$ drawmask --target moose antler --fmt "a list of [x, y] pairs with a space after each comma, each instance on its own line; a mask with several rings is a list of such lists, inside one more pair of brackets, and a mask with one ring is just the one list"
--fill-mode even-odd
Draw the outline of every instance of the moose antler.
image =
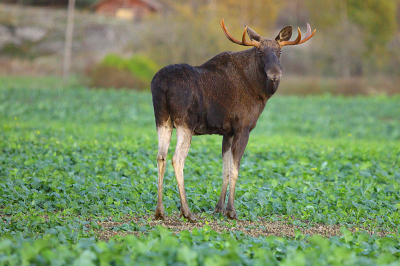
[[221, 22], [220, 20], [220, 24], [224, 31], [226, 37], [232, 42], [240, 45], [247, 46], [253, 46], [258, 47], [260, 43], [260, 42], [254, 40], [248, 41], [247, 42], [246, 37], [247, 25], [245, 28], [244, 32], [242, 36], [242, 41], [240, 41], [235, 38], [231, 35], [229, 33], [226, 28], [224, 23], [224, 19], [223, 18]]
[[311, 33], [311, 28], [309, 24], [307, 22], [307, 33], [304, 39], [301, 40], [301, 32], [299, 28], [298, 29], [298, 37], [293, 41], [283, 41], [279, 42], [280, 46], [282, 47], [288, 45], [296, 45], [304, 43], [307, 41], [315, 34], [316, 30], [316, 29], [314, 30], [312, 34]]

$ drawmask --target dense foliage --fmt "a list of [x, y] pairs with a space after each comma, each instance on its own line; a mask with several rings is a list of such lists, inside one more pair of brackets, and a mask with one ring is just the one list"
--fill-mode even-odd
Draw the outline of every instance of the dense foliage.
[[148, 89], [152, 78], [159, 69], [156, 63], [145, 56], [140, 54], [135, 55], [129, 58], [123, 58], [115, 54], [108, 54], [95, 66], [90, 75], [92, 85], [99, 87], [129, 88], [140, 89]]
[[[133, 262], [147, 264], [226, 265], [230, 263], [250, 265], [271, 264], [304, 265], [308, 264], [357, 265], [388, 264], [398, 259], [400, 246], [397, 232], [400, 221], [400, 130], [399, 126], [400, 108], [400, 97], [367, 97], [345, 98], [328, 96], [300, 97], [274, 96], [267, 105], [251, 137], [243, 159], [236, 194], [236, 207], [241, 220], [279, 220], [302, 227], [314, 226], [318, 223], [331, 225], [342, 224], [341, 235], [328, 238], [298, 234], [294, 239], [286, 236], [250, 237], [241, 232], [217, 233], [207, 226], [199, 230], [183, 231], [176, 235], [160, 226], [155, 228], [129, 223], [115, 230], [123, 230], [130, 233], [142, 233], [139, 237], [130, 235], [116, 238], [106, 243], [98, 240], [98, 231], [104, 229], [97, 222], [107, 219], [120, 220], [125, 217], [151, 214], [155, 208], [157, 188], [157, 171], [156, 166], [157, 142], [150, 94], [123, 90], [91, 90], [78, 86], [61, 87], [56, 80], [7, 79], [2, 77], [0, 84], [0, 265], [52, 264], [57, 265], [129, 264]], [[194, 137], [185, 170], [185, 183], [190, 209], [196, 213], [205, 213], [204, 220], [225, 219], [211, 214], [219, 196], [222, 164], [220, 156], [221, 137], [217, 136]], [[171, 214], [179, 210], [180, 204], [173, 168], [168, 164], [164, 189], [164, 201], [166, 212]], [[365, 234], [364, 229], [390, 233], [385, 237]], [[176, 141], [173, 137], [169, 157], [171, 159]], [[345, 228], [359, 228], [359, 233], [352, 233]]]
[[[396, 18], [396, 11], [400, 2], [396, 0], [375, 0], [371, 1], [357, 0], [343, 0], [339, 1], [319, 0], [306, 0], [307, 5], [310, 12], [310, 18], [319, 30], [320, 37], [325, 40], [324, 44], [318, 43], [315, 55], [319, 58], [320, 67], [324, 69], [325, 74], [331, 75], [354, 76], [365, 74], [375, 74], [377, 70], [385, 70], [386, 74], [398, 75], [392, 65], [399, 61], [398, 57], [397, 48], [391, 47], [397, 45], [398, 41], [396, 35], [396, 31], [399, 24], [399, 17]], [[321, 12], [321, 10], [329, 10], [329, 12]]]

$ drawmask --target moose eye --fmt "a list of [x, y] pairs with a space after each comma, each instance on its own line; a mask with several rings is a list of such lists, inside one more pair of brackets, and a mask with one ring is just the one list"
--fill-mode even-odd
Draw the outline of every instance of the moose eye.
[[281, 55], [281, 53], [283, 52], [279, 51], [279, 55]]

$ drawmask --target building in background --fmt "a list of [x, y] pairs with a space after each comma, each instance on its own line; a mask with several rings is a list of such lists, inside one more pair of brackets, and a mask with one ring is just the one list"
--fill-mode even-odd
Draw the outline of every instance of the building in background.
[[160, 3], [154, 0], [101, 0], [93, 5], [93, 8], [97, 14], [105, 15], [108, 16], [112, 16], [129, 20], [133, 20], [137, 21], [142, 19], [145, 16], [151, 13], [157, 12], [163, 7]]

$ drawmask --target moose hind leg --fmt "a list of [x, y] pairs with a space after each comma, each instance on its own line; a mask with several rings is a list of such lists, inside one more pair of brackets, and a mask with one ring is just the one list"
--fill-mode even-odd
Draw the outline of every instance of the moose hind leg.
[[188, 206], [184, 184], [184, 180], [183, 171], [185, 160], [189, 151], [190, 146], [193, 132], [187, 128], [182, 126], [177, 128], [177, 143], [175, 152], [172, 161], [173, 167], [175, 171], [176, 178], [177, 180], [181, 203], [181, 215], [191, 221], [196, 221], [196, 219], [190, 211]]
[[222, 174], [223, 178], [223, 182], [220, 197], [218, 202], [214, 210], [214, 213], [220, 213], [224, 214], [225, 212], [225, 202], [227, 190], [229, 184], [230, 174], [232, 166], [232, 153], [231, 149], [232, 141], [232, 137], [230, 136], [224, 136], [223, 139], [222, 146], [223, 168], [223, 172]]
[[164, 125], [157, 126], [158, 144], [159, 142], [157, 159], [158, 177], [158, 197], [157, 204], [155, 212], [155, 219], [160, 219], [164, 220], [165, 218], [164, 214], [163, 197], [163, 180], [165, 172], [166, 165], [166, 161], [168, 150], [170, 144], [171, 136], [173, 128], [172, 124], [169, 119]]
[[235, 208], [234, 204], [235, 190], [236, 183], [238, 176], [240, 165], [241, 159], [242, 157], [249, 138], [249, 131], [245, 130], [234, 135], [232, 146], [232, 165], [230, 175], [230, 184], [228, 201], [225, 214], [229, 219], [238, 219]]

